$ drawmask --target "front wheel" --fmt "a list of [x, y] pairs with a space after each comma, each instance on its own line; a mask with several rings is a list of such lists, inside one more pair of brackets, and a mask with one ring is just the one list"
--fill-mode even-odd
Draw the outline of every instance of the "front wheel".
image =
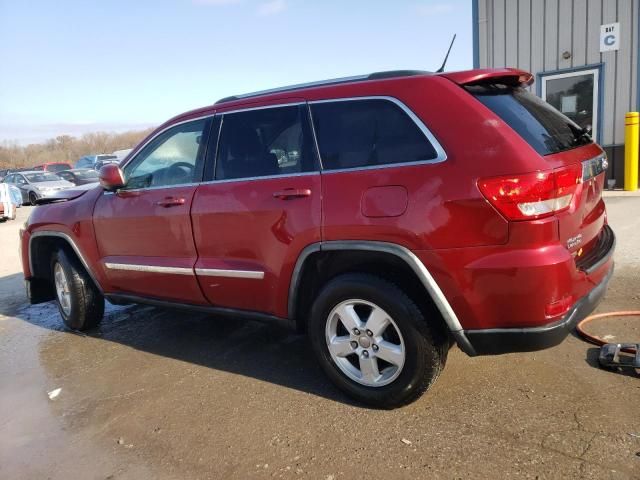
[[51, 265], [58, 309], [66, 326], [74, 330], [88, 330], [97, 326], [102, 319], [104, 312], [104, 298], [82, 266], [74, 256], [70, 255], [64, 250], [59, 250], [53, 257]]
[[28, 198], [29, 196], [29, 202], [31, 206], [36, 206], [37, 196], [34, 192], [30, 192]]
[[444, 366], [448, 350], [448, 343], [435, 329], [431, 328], [420, 309], [401, 289], [381, 278], [366, 274], [346, 274], [335, 278], [322, 289], [312, 308], [309, 330], [312, 345], [323, 369], [335, 384], [353, 398], [370, 405], [385, 408], [394, 408], [415, 400], [431, 386]]

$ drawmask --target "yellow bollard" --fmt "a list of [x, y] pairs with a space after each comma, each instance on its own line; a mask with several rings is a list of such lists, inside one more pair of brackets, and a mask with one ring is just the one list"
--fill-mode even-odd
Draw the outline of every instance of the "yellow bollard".
[[639, 146], [640, 114], [637, 112], [628, 112], [625, 116], [625, 155], [624, 178], [624, 191], [635, 191], [638, 187], [638, 178]]

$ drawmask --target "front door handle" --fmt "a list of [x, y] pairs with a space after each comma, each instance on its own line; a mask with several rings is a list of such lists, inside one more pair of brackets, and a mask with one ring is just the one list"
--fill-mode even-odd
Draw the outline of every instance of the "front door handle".
[[183, 205], [185, 204], [185, 199], [180, 197], [167, 197], [157, 202], [156, 201], [156, 205], [166, 208]]
[[286, 200], [290, 199], [297, 198], [307, 197], [311, 195], [311, 189], [299, 189], [287, 188], [273, 193], [273, 197], [279, 199]]

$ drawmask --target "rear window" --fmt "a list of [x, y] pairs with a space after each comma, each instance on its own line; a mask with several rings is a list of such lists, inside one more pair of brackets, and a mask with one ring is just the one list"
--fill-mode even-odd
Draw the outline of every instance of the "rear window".
[[46, 170], [52, 172], [57, 172], [69, 169], [72, 167], [70, 165], [65, 163], [60, 163], [62, 164], [53, 164], [47, 165]]
[[411, 117], [395, 103], [384, 99], [345, 100], [312, 104], [311, 110], [319, 148], [324, 169], [329, 170], [377, 166], [437, 159], [437, 151]]
[[541, 155], [546, 155], [556, 153], [592, 143], [591, 137], [580, 127], [571, 120], [550, 105], [521, 87], [515, 87], [498, 84], [468, 86], [464, 88], [497, 115], [514, 130], [533, 148]]

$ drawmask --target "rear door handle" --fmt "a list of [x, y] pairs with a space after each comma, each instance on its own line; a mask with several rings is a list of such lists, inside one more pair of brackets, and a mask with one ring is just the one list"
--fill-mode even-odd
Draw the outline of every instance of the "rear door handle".
[[290, 199], [297, 198], [307, 197], [311, 195], [311, 189], [298, 189], [288, 188], [283, 190], [277, 191], [273, 193], [273, 197], [279, 199], [286, 200]]
[[183, 205], [185, 204], [185, 199], [180, 197], [167, 197], [157, 202], [156, 201], [156, 205], [166, 208]]

